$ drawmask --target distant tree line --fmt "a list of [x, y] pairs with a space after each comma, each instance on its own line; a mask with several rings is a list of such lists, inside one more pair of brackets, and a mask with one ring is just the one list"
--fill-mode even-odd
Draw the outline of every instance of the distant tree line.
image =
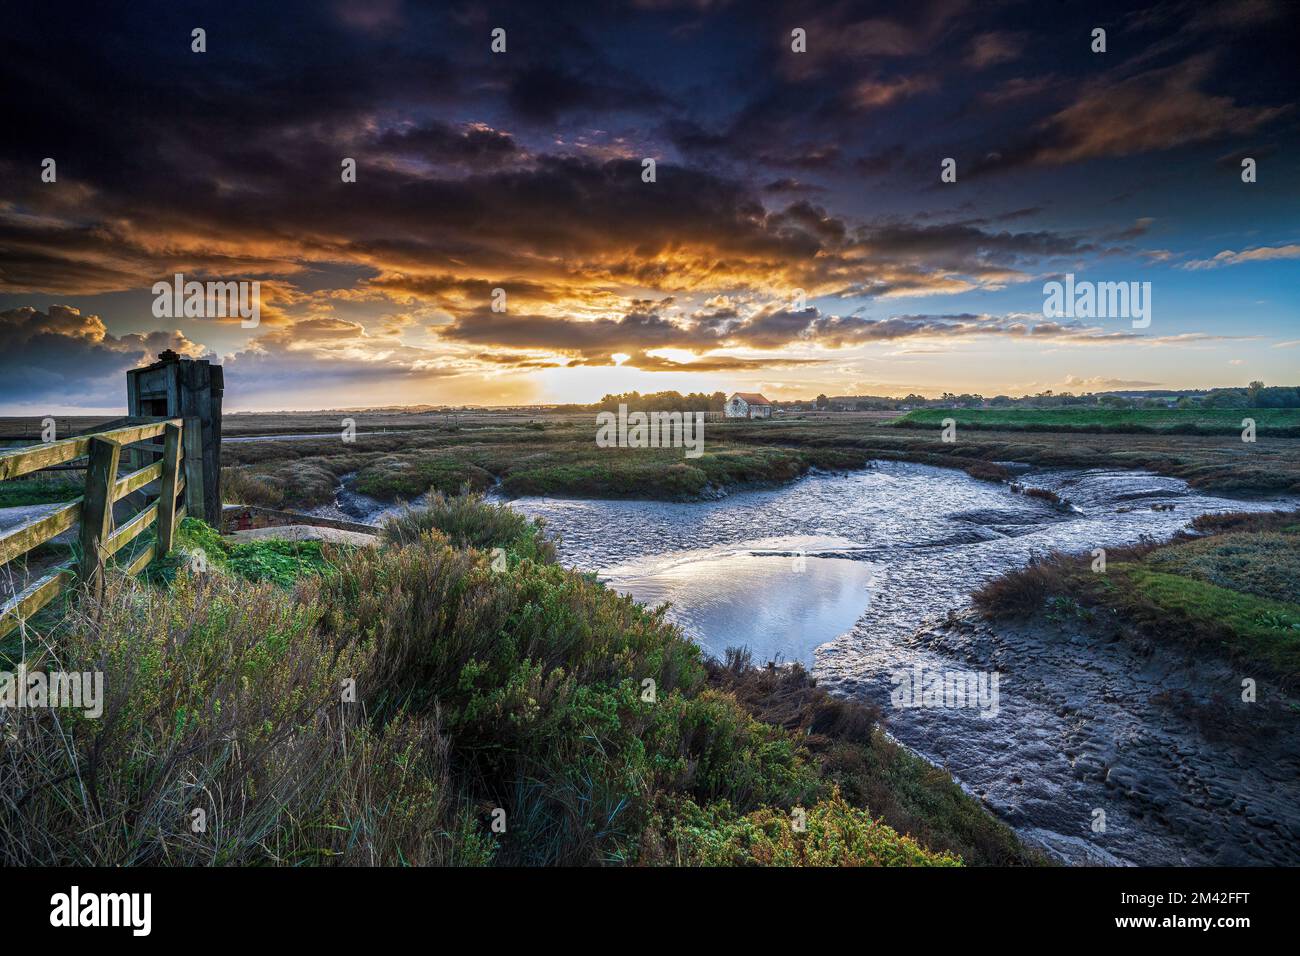
[[1202, 407], [1235, 408], [1300, 408], [1300, 388], [1284, 386], [1266, 386], [1260, 381], [1250, 382], [1246, 389], [1215, 389], [1206, 394], [1200, 403]]
[[1095, 407], [1121, 409], [1165, 408], [1173, 406], [1183, 408], [1300, 408], [1300, 386], [1267, 386], [1257, 380], [1245, 388], [1226, 388], [1206, 390], [1151, 390], [1127, 393], [1075, 393], [1045, 390], [1035, 394], [1018, 397], [1002, 395], [987, 398], [979, 394], [945, 392], [935, 399], [912, 393], [901, 398], [880, 396], [849, 396], [829, 397], [823, 393], [814, 399], [775, 402], [779, 408], [787, 410], [872, 411], [884, 410], [893, 411], [924, 408], [1036, 408]]
[[719, 390], [713, 393], [693, 392], [684, 395], [676, 391], [662, 391], [643, 395], [636, 391], [618, 394], [607, 394], [598, 402], [587, 405], [578, 404], [557, 406], [556, 411], [578, 412], [585, 411], [617, 411], [620, 405], [626, 405], [629, 411], [705, 411], [720, 412], [724, 410], [727, 395]]
[[[1257, 380], [1244, 388], [1222, 388], [1207, 390], [1148, 390], [1143, 392], [1078, 394], [1048, 390], [1020, 397], [1001, 395], [987, 398], [981, 394], [943, 392], [937, 399], [911, 393], [903, 397], [873, 396], [829, 396], [822, 392], [813, 399], [774, 401], [775, 406], [784, 411], [816, 410], [831, 411], [893, 411], [924, 408], [1036, 408], [1093, 407], [1121, 409], [1164, 408], [1174, 406], [1181, 408], [1300, 408], [1300, 386], [1268, 386]], [[597, 403], [558, 405], [553, 410], [564, 412], [616, 411], [621, 403], [630, 410], [651, 411], [723, 411], [727, 394], [719, 390], [712, 393], [665, 391], [643, 394], [632, 391], [619, 394], [607, 394]]]

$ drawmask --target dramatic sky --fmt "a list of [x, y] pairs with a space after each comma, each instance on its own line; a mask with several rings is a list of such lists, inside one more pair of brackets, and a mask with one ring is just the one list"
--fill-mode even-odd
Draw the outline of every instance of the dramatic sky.
[[[0, 66], [0, 414], [117, 410], [125, 404], [124, 372], [166, 347], [225, 363], [227, 409], [295, 409], [398, 404], [590, 401], [611, 390], [759, 390], [771, 397], [958, 391], [1005, 393], [1193, 387], [1300, 381], [1300, 67], [1295, 45], [1300, 8], [1283, 0], [1133, 4], [911, 0], [895, 4], [724, 2], [426, 4], [397, 0], [191, 4], [5, 0]], [[1085, 281], [1151, 282], [1151, 326], [1135, 330], [1127, 319], [1044, 319], [1043, 284], [1068, 272]], [[216, 318], [154, 318], [152, 285], [178, 272], [197, 280], [261, 281], [261, 325]], [[1258, 182], [1242, 183], [1241, 158], [1257, 160]], [[943, 159], [956, 159], [957, 182], [940, 182]], [[191, 52], [193, 28], [206, 29], [206, 53]], [[1091, 52], [1093, 28], [1106, 29], [1106, 53]], [[493, 29], [506, 30], [506, 53], [491, 52]], [[356, 159], [357, 182], [342, 182], [343, 159]], [[57, 181], [41, 181], [43, 159], [56, 160]], [[656, 160], [656, 182], [643, 182], [643, 158]], [[806, 32], [806, 53], [791, 50], [794, 29]], [[495, 288], [506, 290], [506, 311], [492, 311]]]

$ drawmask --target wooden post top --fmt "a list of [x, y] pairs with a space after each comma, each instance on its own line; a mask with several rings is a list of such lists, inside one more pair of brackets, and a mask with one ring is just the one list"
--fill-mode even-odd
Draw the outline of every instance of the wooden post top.
[[157, 363], [127, 372], [129, 414], [183, 419], [185, 423], [184, 437], [186, 486], [190, 513], [216, 526], [220, 523], [221, 508], [220, 483], [221, 408], [224, 391], [223, 368], [206, 359], [187, 358], [170, 349], [159, 354]]

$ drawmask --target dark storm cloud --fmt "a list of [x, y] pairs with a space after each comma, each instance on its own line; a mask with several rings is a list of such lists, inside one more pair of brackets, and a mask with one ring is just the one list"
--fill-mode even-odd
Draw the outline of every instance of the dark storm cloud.
[[[452, 177], [359, 163], [357, 184], [331, 182], [319, 159], [288, 151], [280, 158], [288, 182], [318, 181], [314, 192], [231, 181], [220, 189], [196, 190], [178, 207], [171, 183], [146, 183], [129, 196], [94, 194], [60, 220], [3, 219], [0, 235], [42, 267], [70, 278], [139, 287], [167, 274], [164, 252], [190, 245], [190, 268], [225, 275], [265, 270], [291, 275], [305, 259], [365, 262], [380, 271], [370, 286], [415, 294], [477, 296], [513, 281], [524, 296], [554, 301], [567, 283], [622, 282], [669, 288], [675, 283], [760, 286], [774, 279], [835, 294], [888, 282], [892, 288], [923, 288], [935, 268], [973, 276], [1035, 256], [1078, 254], [1090, 246], [1049, 232], [985, 232], [973, 227], [888, 225], [854, 228], [822, 206], [801, 200], [769, 212], [757, 193], [741, 182], [686, 167], [661, 164], [655, 185], [644, 184], [636, 160], [597, 161], [544, 155], [525, 165]], [[238, 249], [227, 249], [212, 237], [238, 237]], [[38, 184], [23, 192], [35, 202], [42, 195]], [[75, 222], [97, 209], [100, 223]]]
[[1094, 82], [1072, 103], [1042, 121], [1032, 138], [976, 164], [977, 170], [996, 168], [1005, 170], [1022, 165], [1061, 165], [1105, 157], [1118, 157], [1159, 151], [1229, 136], [1248, 135], [1289, 112], [1289, 105], [1242, 106], [1230, 97], [1208, 94], [1204, 88], [1215, 63], [1210, 54], [1198, 54], [1176, 65], [1148, 71], [1113, 82]]
[[[728, 356], [707, 355], [695, 358], [688, 362], [679, 362], [659, 356], [637, 353], [621, 364], [646, 371], [735, 372], [761, 372], [767, 369], [780, 368], [796, 368], [826, 364], [826, 359], [820, 359], [764, 356], [761, 360]], [[589, 364], [579, 361], [575, 365]], [[591, 364], [606, 364], [599, 362]]]
[[[12, 52], [1, 62], [6, 128], [24, 128], [43, 154], [59, 153], [63, 176], [102, 191], [86, 204], [86, 218], [134, 218], [154, 200], [158, 229], [219, 214], [231, 228], [252, 229], [286, 215], [281, 232], [294, 235], [301, 226], [330, 233], [320, 245], [335, 245], [358, 216], [340, 194], [325, 203], [305, 194], [337, 183], [337, 158], [355, 154], [362, 172], [356, 192], [381, 191], [376, 211], [400, 218], [394, 231], [363, 230], [356, 247], [418, 256], [463, 251], [422, 240], [410, 219], [444, 211], [450, 225], [478, 227], [486, 217], [473, 214], [483, 193], [435, 175], [425, 183], [383, 167], [414, 155], [436, 165], [465, 165], [479, 173], [528, 155], [514, 130], [469, 118], [480, 108], [536, 126], [575, 112], [665, 115], [666, 134], [687, 156], [717, 156], [810, 172], [848, 165], [883, 176], [899, 168], [906, 154], [900, 142], [853, 149], [862, 104], [892, 107], [931, 83], [888, 65], [943, 50], [966, 51], [987, 68], [1007, 63], [1026, 38], [1015, 25], [959, 16], [965, 4], [938, 0], [882, 9], [839, 5], [803, 14], [810, 50], [803, 59], [789, 53], [785, 26], [796, 11], [758, 3], [743, 13], [763, 26], [746, 83], [706, 118], [663, 88], [673, 70], [619, 66], [600, 38], [631, 21], [587, 6], [559, 4], [544, 15], [524, 8], [503, 16], [469, 5], [439, 10], [395, 2], [364, 18], [348, 5], [232, 4], [210, 20], [208, 54], [188, 51], [189, 19], [181, 13], [89, 10], [84, 26], [65, 38], [59, 74], [49, 77], [38, 38], [52, 33], [52, 23], [36, 24], [37, 7], [19, 8]], [[1186, 67], [1122, 80], [1111, 113], [1137, 117], [1117, 132], [1087, 131], [1090, 99], [1043, 117], [1049, 136], [1035, 148], [1004, 151], [1003, 163], [1048, 162], [1180, 141], [1202, 107], [1210, 110], [1200, 129], [1244, 130], [1268, 121], [1274, 111], [1233, 105], [1195, 91], [1205, 71]], [[726, 43], [742, 11], [684, 6], [663, 12]], [[569, 167], [541, 156], [535, 172], [520, 175], [560, 192], [554, 207], [584, 199]], [[22, 199], [37, 201], [32, 148], [14, 137], [0, 145]], [[712, 210], [706, 194], [720, 184], [734, 197], [738, 187], [686, 166], [664, 190], [695, 191], [706, 220]], [[489, 29], [499, 20], [510, 27], [511, 53], [494, 58], [487, 50]], [[627, 190], [620, 212], [656, 217]], [[1180, 106], [1141, 104], [1161, 92], [1181, 94]], [[456, 108], [466, 118], [454, 121], [422, 115], [432, 108]], [[782, 191], [823, 189], [822, 184], [785, 179]], [[885, 66], [863, 64], [865, 54], [886, 58]]]
[[[812, 306], [797, 311], [777, 305], [767, 305], [744, 313], [731, 309], [700, 311], [689, 317], [668, 315], [648, 310], [629, 313], [618, 319], [578, 321], [537, 314], [506, 315], [485, 310], [461, 317], [440, 332], [447, 340], [497, 348], [562, 353], [571, 356], [570, 365], [613, 365], [611, 356], [620, 353], [631, 356], [621, 364], [644, 369], [659, 370], [689, 364], [695, 370], [741, 368], [755, 363], [800, 365], [827, 361], [821, 358], [767, 357], [760, 360], [707, 354], [721, 348], [775, 350], [797, 345], [835, 349], [907, 338], [952, 338], [978, 335], [1021, 336], [1099, 343], [1140, 338], [1131, 334], [1089, 327], [1079, 322], [1063, 323], [1016, 315], [956, 314], [907, 314], [881, 318], [826, 314]], [[646, 353], [658, 349], [678, 349], [702, 354], [687, 364]]]
[[605, 75], [592, 79], [590, 74], [544, 64], [527, 67], [514, 74], [509, 81], [506, 102], [517, 117], [538, 124], [554, 124], [562, 115], [579, 112], [640, 111], [659, 105], [664, 99], [652, 86], [611, 70], [602, 71]]
[[647, 311], [629, 313], [617, 319], [576, 320], [545, 315], [495, 313], [486, 308], [460, 317], [450, 326], [440, 330], [443, 337], [458, 341], [520, 349], [545, 349], [607, 358], [610, 354], [660, 348], [711, 349], [721, 345], [721, 336], [708, 329], [694, 329], [678, 324], [663, 316]]
[[1082, 240], [1047, 231], [992, 232], [973, 225], [960, 223], [919, 226], [903, 223], [889, 223], [865, 227], [859, 231], [860, 239], [866, 247], [883, 255], [966, 257], [1005, 263], [1028, 257], [1072, 256], [1096, 250], [1096, 246]]
[[519, 149], [514, 138], [508, 133], [481, 126], [458, 127], [438, 121], [430, 121], [422, 125], [398, 128], [386, 131], [373, 140], [373, 145], [382, 150], [397, 153], [411, 153], [433, 162], [493, 164], [507, 161], [518, 157]]
[[54, 304], [46, 312], [27, 307], [0, 312], [0, 402], [26, 402], [48, 395], [58, 396], [60, 402], [79, 401], [89, 405], [112, 405], [120, 401], [121, 373], [151, 360], [159, 352], [167, 348], [200, 358], [204, 351], [179, 332], [160, 332], [111, 336], [98, 316], [81, 314], [77, 309]]
[[770, 182], [763, 187], [764, 192], [771, 193], [816, 193], [825, 191], [825, 187], [814, 184], [805, 183], [791, 177], [783, 177]]

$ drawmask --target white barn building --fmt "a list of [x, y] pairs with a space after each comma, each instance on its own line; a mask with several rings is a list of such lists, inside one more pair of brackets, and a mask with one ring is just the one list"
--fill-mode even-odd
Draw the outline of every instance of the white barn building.
[[724, 408], [726, 418], [770, 418], [772, 414], [772, 404], [759, 393], [738, 393], [731, 394]]

